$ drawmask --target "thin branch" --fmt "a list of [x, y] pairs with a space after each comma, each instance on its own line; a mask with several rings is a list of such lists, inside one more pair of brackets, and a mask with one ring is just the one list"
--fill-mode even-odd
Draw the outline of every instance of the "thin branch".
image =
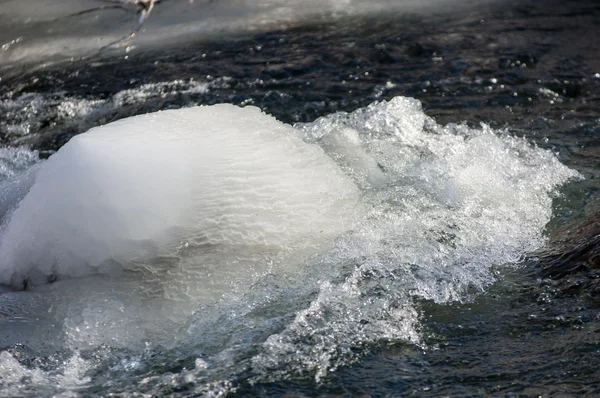
[[117, 48], [127, 45], [137, 34], [153, 10], [155, 4], [160, 2], [160, 0], [99, 0], [102, 1], [112, 3], [117, 3], [129, 5], [135, 5], [137, 8], [136, 14], [140, 14], [136, 24], [133, 28], [129, 35], [125, 36], [120, 39], [102, 47], [100, 51], [110, 47]]
[[[126, 6], [136, 6], [135, 14], [139, 16], [134, 21], [134, 25], [129, 34], [121, 38], [102, 47], [99, 51], [101, 52], [108, 48], [119, 48], [125, 46], [130, 43], [133, 38], [137, 35], [153, 10], [155, 5], [161, 2], [163, 0], [95, 0], [97, 1], [110, 4], [110, 5], [99, 6], [68, 15], [68, 17], [81, 15], [106, 9], [121, 9], [127, 11], [132, 10]], [[191, 5], [195, 0], [188, 0]], [[209, 4], [215, 0], [208, 0]]]
[[109, 6], [100, 6], [78, 12], [71, 14], [61, 18], [66, 18], [70, 17], [77, 16], [101, 10], [110, 9], [120, 9], [129, 12], [130, 10], [125, 7], [121, 5], [113, 5]]

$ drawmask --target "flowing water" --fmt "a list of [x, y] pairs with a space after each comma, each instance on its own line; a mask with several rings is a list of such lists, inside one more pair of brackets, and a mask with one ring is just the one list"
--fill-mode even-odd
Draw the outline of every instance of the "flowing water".
[[[97, 3], [69, 0], [48, 8], [44, 1], [8, 1], [0, 5], [0, 71], [0, 177], [1, 181], [0, 304], [0, 396], [317, 396], [546, 396], [595, 395], [600, 393], [600, 288], [598, 284], [600, 140], [600, 6], [593, 1], [341, 1], [208, 1], [159, 3], [139, 35], [124, 48], [102, 48], [127, 34], [133, 16], [115, 8], [68, 16]], [[87, 129], [139, 114], [222, 102], [247, 107], [253, 122], [239, 109], [221, 106], [222, 115], [212, 119], [199, 111], [174, 111], [112, 125], [64, 144]], [[167, 115], [180, 115], [203, 132], [193, 139], [156, 144], [153, 137], [185, 136], [181, 126]], [[149, 229], [178, 215], [170, 226], [180, 231], [159, 239]], [[261, 137], [264, 125], [295, 143], [230, 137]], [[297, 184], [296, 171], [315, 167], [310, 182]], [[106, 142], [96, 138], [102, 130], [115, 136]], [[264, 218], [244, 224], [248, 212]], [[228, 183], [213, 183], [207, 176], [215, 174]], [[214, 218], [221, 224], [218, 234], [210, 228]], [[275, 199], [265, 207], [263, 194]]]

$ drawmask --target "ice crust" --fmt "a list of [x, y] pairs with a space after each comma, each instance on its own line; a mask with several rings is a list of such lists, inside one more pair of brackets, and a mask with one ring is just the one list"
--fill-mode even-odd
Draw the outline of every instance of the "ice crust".
[[[40, 167], [31, 188], [4, 228], [0, 250], [1, 279], [6, 283], [30, 276], [56, 274], [62, 277], [100, 271], [104, 274], [34, 286], [32, 291], [0, 294], [4, 306], [23, 318], [7, 327], [1, 345], [23, 342], [39, 350], [97, 350], [106, 346], [139, 352], [111, 362], [110, 372], [95, 377], [123, 378], [138, 391], [159, 395], [175, 386], [192, 386], [197, 394], [223, 393], [236, 384], [236, 376], [250, 371], [254, 382], [310, 375], [320, 379], [380, 342], [421, 342], [419, 311], [415, 297], [442, 303], [468, 299], [495, 281], [497, 266], [518, 266], [524, 256], [544, 243], [544, 228], [552, 216], [552, 202], [562, 184], [581, 176], [558, 161], [555, 155], [507, 132], [462, 124], [441, 126], [424, 114], [418, 100], [399, 97], [347, 113], [337, 113], [291, 128], [254, 109], [223, 105], [152, 114], [126, 119], [78, 136]], [[157, 358], [147, 350], [155, 346], [170, 347], [165, 357], [185, 358], [195, 365], [179, 372], [138, 379], [135, 372]], [[24, 372], [21, 363], [2, 353], [0, 365]], [[85, 365], [105, 369], [105, 360]], [[126, 271], [115, 272], [115, 261]]]
[[[145, 30], [132, 41], [127, 49], [155, 47], [159, 44], [174, 44], [202, 38], [222, 38], [242, 34], [250, 34], [302, 25], [308, 22], [335, 22], [341, 18], [370, 15], [376, 17], [382, 14], [399, 13], [421, 13], [428, 16], [432, 11], [440, 13], [444, 10], [472, 9], [473, 3], [462, 0], [307, 0], [201, 0], [191, 3], [187, 2], [173, 3], [167, 7], [157, 4], [145, 26]], [[130, 20], [119, 10], [108, 10], [66, 18], [74, 13], [95, 7], [94, 3], [87, 0], [66, 0], [49, 4], [43, 0], [3, 0], [2, 21], [4, 29], [0, 33], [0, 64], [57, 60], [90, 55], [107, 45], [122, 38], [130, 30]], [[499, 0], [481, 0], [477, 3], [490, 3]]]
[[318, 247], [326, 240], [341, 233], [351, 225], [352, 213], [358, 202], [358, 189], [319, 148], [306, 144], [296, 137], [292, 128], [282, 124], [253, 107], [239, 108], [229, 104], [169, 111], [133, 117], [91, 130], [74, 138], [57, 153], [49, 158], [36, 173], [35, 182], [6, 225], [0, 246], [0, 282], [18, 287], [27, 279], [36, 284], [63, 276], [83, 276], [117, 264], [126, 266], [133, 261], [146, 261], [169, 254], [181, 243], [205, 249], [256, 252], [276, 254], [282, 250], [293, 251], [295, 246]]

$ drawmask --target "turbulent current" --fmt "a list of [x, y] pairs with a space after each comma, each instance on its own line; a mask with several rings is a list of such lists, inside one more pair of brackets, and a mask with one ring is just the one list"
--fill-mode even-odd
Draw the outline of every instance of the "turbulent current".
[[149, 16], [143, 2], [0, 0], [0, 397], [177, 397], [532, 396], [600, 396], [600, 41], [600, 2], [593, 0], [167, 0], [154, 2]]
[[79, 135], [45, 161], [24, 148], [2, 150], [2, 239], [0, 247], [0, 279], [7, 287], [2, 295], [0, 347], [11, 347], [0, 353], [0, 395], [71, 395], [124, 390], [155, 394], [219, 394], [236, 389], [236, 385], [308, 377], [318, 381], [340, 367], [357, 361], [371, 346], [396, 343], [423, 344], [419, 298], [443, 304], [466, 300], [484, 292], [495, 280], [499, 267], [518, 267], [524, 256], [545, 244], [543, 232], [552, 215], [552, 203], [561, 185], [581, 175], [561, 164], [554, 153], [506, 131], [460, 124], [439, 125], [422, 111], [419, 100], [399, 96], [348, 112], [337, 112], [308, 123], [286, 125], [252, 107], [221, 105], [160, 112], [118, 121]]

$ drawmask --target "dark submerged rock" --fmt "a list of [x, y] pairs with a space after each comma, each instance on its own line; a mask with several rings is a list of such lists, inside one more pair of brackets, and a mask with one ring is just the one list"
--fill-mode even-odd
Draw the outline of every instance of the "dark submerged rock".
[[551, 241], [551, 248], [545, 251], [539, 259], [541, 267], [541, 271], [544, 276], [554, 279], [559, 279], [572, 274], [580, 272], [588, 272], [600, 268], [600, 211], [587, 218], [573, 223], [559, 229], [552, 234]]
[[537, 261], [538, 266], [536, 272], [546, 280], [553, 280], [552, 284], [562, 294], [581, 294], [596, 301], [600, 301], [600, 211], [590, 216], [561, 228], [552, 233], [549, 248], [539, 253]]

